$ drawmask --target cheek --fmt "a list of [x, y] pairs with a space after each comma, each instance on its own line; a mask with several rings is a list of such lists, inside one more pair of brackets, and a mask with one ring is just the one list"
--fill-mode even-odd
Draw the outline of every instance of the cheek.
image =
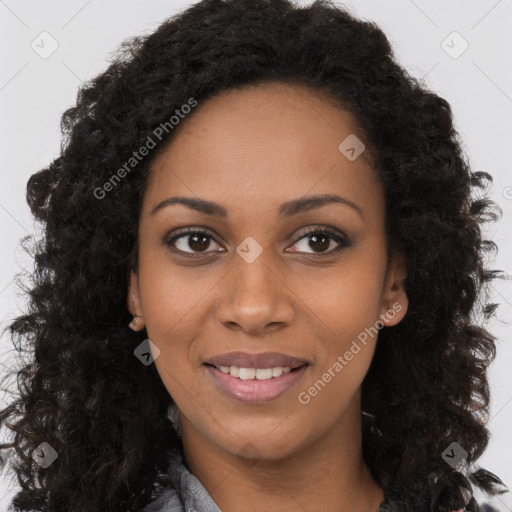
[[322, 356], [311, 369], [311, 373], [297, 393], [297, 399], [303, 408], [303, 417], [306, 422], [313, 421], [315, 430], [320, 432], [328, 428], [344, 414], [349, 407], [360, 407], [353, 402], [358, 396], [358, 391], [369, 369], [375, 349], [378, 331], [368, 310], [363, 307], [359, 310], [352, 302], [350, 308], [338, 311], [338, 316], [330, 319], [331, 328], [328, 336], [322, 340], [322, 349], [316, 353]]
[[140, 286], [148, 334], [158, 341], [167, 343], [174, 338], [186, 337], [187, 332], [193, 333], [191, 325], [195, 325], [197, 330], [198, 320], [197, 314], [201, 309], [202, 301], [207, 299], [209, 291], [219, 277], [199, 270], [195, 271], [185, 267], [181, 268], [159, 254], [153, 258], [149, 255], [141, 259]]
[[382, 269], [376, 266], [371, 267], [369, 263], [362, 260], [348, 267], [346, 272], [342, 270], [325, 283], [322, 293], [315, 293], [314, 299], [310, 294], [310, 307], [319, 320], [318, 343], [316, 351], [318, 358], [309, 379], [306, 384], [310, 388], [301, 390], [306, 392], [305, 401], [315, 402], [320, 409], [325, 410], [326, 404], [332, 403], [347, 404], [362, 382], [371, 363], [381, 325], [378, 321], [380, 310], [380, 284], [383, 276]]
[[201, 300], [205, 296], [204, 283], [181, 279], [178, 272], [169, 265], [159, 265], [155, 262], [145, 267], [141, 264], [141, 272], [140, 287], [142, 295], [145, 320], [148, 337], [161, 351], [155, 361], [156, 367], [165, 385], [172, 396], [179, 395], [182, 385], [186, 388], [192, 379], [197, 368], [193, 367], [191, 357], [191, 347], [203, 322], [198, 316]]
[[315, 279], [315, 284], [306, 278], [302, 277], [300, 286], [301, 290], [297, 295], [304, 297], [303, 301], [320, 321], [320, 325], [324, 327], [333, 349], [342, 350], [346, 343], [350, 344], [350, 339], [354, 339], [366, 328], [374, 325], [379, 316], [381, 308], [381, 285], [383, 277], [383, 269], [378, 266], [372, 266], [360, 256], [359, 261], [348, 262], [322, 279]]

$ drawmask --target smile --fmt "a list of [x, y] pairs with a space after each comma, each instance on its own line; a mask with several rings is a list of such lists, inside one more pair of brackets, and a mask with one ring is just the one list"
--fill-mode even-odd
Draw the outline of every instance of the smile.
[[251, 368], [232, 366], [222, 366], [218, 368], [211, 364], [206, 363], [205, 366], [217, 387], [230, 397], [238, 401], [255, 404], [267, 402], [276, 399], [295, 387], [307, 370], [309, 364], [304, 364], [293, 369], [289, 367], [255, 368]]

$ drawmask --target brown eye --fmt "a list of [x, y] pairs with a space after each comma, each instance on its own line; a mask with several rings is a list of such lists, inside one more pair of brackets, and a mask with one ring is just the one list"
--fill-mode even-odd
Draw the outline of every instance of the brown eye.
[[191, 254], [199, 254], [208, 251], [213, 240], [215, 244], [213, 235], [202, 229], [184, 228], [177, 231], [182, 234], [180, 234], [169, 239], [165, 242], [167, 246], [174, 248], [179, 252]]
[[[294, 247], [298, 246], [299, 242], [306, 240], [303, 244], [303, 249], [294, 249], [290, 252], [308, 252], [307, 249], [311, 249], [315, 253], [321, 255], [330, 255], [346, 247], [351, 245], [344, 235], [334, 230], [327, 228], [313, 228], [302, 234], [299, 240], [295, 243]], [[333, 248], [333, 242], [339, 246]]]

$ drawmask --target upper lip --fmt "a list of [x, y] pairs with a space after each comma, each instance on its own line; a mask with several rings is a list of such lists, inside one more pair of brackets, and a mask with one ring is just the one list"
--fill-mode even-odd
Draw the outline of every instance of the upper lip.
[[258, 368], [289, 367], [293, 369], [308, 363], [304, 359], [276, 352], [255, 353], [241, 352], [232, 352], [224, 354], [220, 354], [213, 357], [205, 362], [211, 364], [217, 367], [222, 366], [234, 366], [248, 368]]

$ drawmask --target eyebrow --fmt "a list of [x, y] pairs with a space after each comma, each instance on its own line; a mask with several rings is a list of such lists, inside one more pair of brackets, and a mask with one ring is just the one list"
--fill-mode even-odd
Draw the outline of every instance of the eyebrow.
[[[289, 217], [318, 208], [332, 203], [345, 205], [353, 209], [363, 218], [363, 215], [360, 207], [351, 201], [338, 195], [330, 194], [318, 194], [288, 201], [282, 204], [278, 210], [279, 218]], [[182, 197], [178, 196], [169, 198], [161, 202], [153, 208], [150, 215], [154, 215], [159, 211], [168, 206], [176, 204], [180, 204], [199, 212], [208, 215], [224, 218], [228, 218], [228, 210], [219, 204], [208, 200], [190, 197]]]

